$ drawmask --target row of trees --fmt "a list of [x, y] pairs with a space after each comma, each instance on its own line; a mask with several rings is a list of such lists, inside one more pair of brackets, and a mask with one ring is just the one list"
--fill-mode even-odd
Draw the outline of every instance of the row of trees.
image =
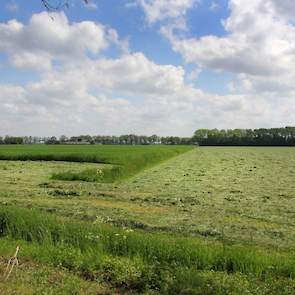
[[191, 144], [191, 142], [192, 138], [174, 137], [176, 136], [165, 137], [161, 137], [156, 135], [148, 136], [140, 136], [132, 134], [131, 135], [113, 136], [94, 136], [93, 138], [96, 143], [105, 144], [134, 144], [138, 145], [157, 144], [168, 144], [172, 145], [187, 144]]
[[19, 137], [5, 136], [4, 138], [0, 137], [0, 144], [22, 144], [24, 143], [23, 138], [24, 137]]
[[174, 136], [166, 137], [161, 137], [156, 135], [148, 136], [141, 136], [132, 134], [128, 135], [114, 136], [109, 136], [95, 135], [97, 136], [84, 135], [69, 137], [63, 135], [59, 138], [55, 137], [30, 137], [32, 136], [19, 137], [5, 136], [4, 138], [0, 137], [0, 144], [100, 144], [123, 145], [146, 145], [153, 144], [176, 145], [186, 145], [193, 144], [219, 146], [295, 146], [295, 127], [286, 127], [284, 128], [273, 128], [267, 129], [263, 128], [257, 129], [231, 129], [227, 130], [209, 129], [200, 129], [196, 130], [192, 138], [186, 137], [178, 137]]
[[72, 144], [79, 143], [102, 144], [120, 145], [124, 144], [131, 145], [138, 145], [161, 144], [168, 144], [172, 145], [187, 144], [192, 144], [192, 138], [172, 137], [161, 137], [156, 135], [148, 136], [129, 134], [130, 135], [112, 136], [106, 136], [98, 135], [94, 136], [86, 135], [82, 135], [80, 136], [67, 138], [66, 136], [61, 136], [58, 141], [64, 144], [68, 143]]
[[273, 128], [267, 129], [263, 128], [257, 129], [232, 129], [226, 130], [210, 129], [202, 129], [196, 130], [193, 137], [193, 141], [198, 142], [199, 145], [216, 146], [295, 146], [295, 127], [286, 127], [284, 128]]
[[192, 138], [174, 137], [161, 137], [156, 135], [148, 136], [142, 136], [131, 134], [130, 135], [112, 136], [104, 136], [98, 135], [96, 136], [84, 135], [69, 137], [63, 135], [58, 138], [54, 136], [52, 137], [34, 137], [30, 136], [18, 137], [5, 136], [5, 138], [0, 137], [0, 144], [96, 144], [125, 145], [144, 145], [155, 144], [178, 145], [185, 145], [192, 144]]

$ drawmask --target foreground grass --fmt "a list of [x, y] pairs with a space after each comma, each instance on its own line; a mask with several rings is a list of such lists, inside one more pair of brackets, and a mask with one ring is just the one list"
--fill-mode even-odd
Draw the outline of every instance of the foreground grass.
[[3, 274], [7, 261], [7, 257], [12, 254], [15, 241], [9, 240], [0, 240], [0, 295], [69, 295], [67, 294], [85, 295], [114, 294], [115, 290], [110, 286], [101, 284], [97, 282], [93, 282], [84, 280], [80, 277], [70, 272], [64, 268], [41, 264], [33, 261], [25, 254], [27, 250], [22, 255], [21, 262], [18, 268], [14, 270], [8, 280], [4, 280], [1, 276]]
[[78, 172], [79, 173], [70, 171], [66, 172], [53, 174], [53, 179], [68, 180], [97, 181], [110, 182], [120, 179], [129, 177], [144, 169], [163, 161], [192, 149], [190, 146], [105, 146], [79, 146], [59, 145], [55, 146], [21, 145], [17, 146], [3, 145], [0, 148], [0, 160], [39, 161], [56, 161], [83, 162], [107, 164], [112, 164], [111, 167], [104, 169], [88, 169]]
[[[288, 294], [295, 294], [294, 279], [294, 247], [295, 243], [294, 224], [294, 182], [295, 148], [197, 148], [157, 165], [121, 182], [113, 183], [84, 182], [78, 181], [72, 182], [49, 179], [52, 173], [93, 169], [100, 169], [102, 164], [93, 163], [0, 161], [0, 193], [2, 229], [0, 229], [0, 245], [9, 250], [5, 257], [9, 257], [19, 242], [22, 248], [21, 259], [53, 268], [63, 268], [81, 279], [108, 283], [113, 287], [121, 289], [123, 294], [126, 290], [141, 294]], [[62, 218], [40, 213], [35, 210], [11, 209], [3, 204], [13, 204], [20, 207], [37, 208], [71, 218]], [[109, 223], [119, 225], [122, 229], [108, 226]], [[143, 229], [132, 232], [126, 228]], [[179, 236], [180, 232], [188, 236]]]
[[[96, 280], [87, 279], [86, 281], [82, 273], [78, 274], [73, 270], [69, 271], [57, 261], [62, 261], [61, 256], [62, 251], [61, 248], [51, 254], [59, 253], [58, 257], [50, 262], [49, 259], [44, 260], [42, 255], [47, 248], [41, 245], [8, 239], [0, 239], [0, 255], [7, 257], [13, 253], [16, 244], [22, 244], [22, 249], [20, 255], [20, 265], [18, 269], [13, 272], [9, 279], [5, 281], [0, 278], [0, 295], [29, 295], [33, 294], [40, 295], [58, 294], [59, 295], [78, 294], [83, 295], [94, 294], [98, 295], [125, 294], [176, 294], [199, 295], [239, 295], [243, 294], [264, 295], [290, 295], [294, 294], [295, 288], [295, 284], [294, 280], [281, 278], [270, 278], [262, 280], [253, 276], [247, 276], [240, 273], [229, 273], [214, 271], [197, 271], [193, 269], [184, 268], [171, 271], [167, 267], [157, 271], [158, 281], [144, 289], [126, 289], [125, 281], [129, 282], [132, 277], [137, 277], [138, 267], [134, 268], [135, 264], [131, 262], [132, 260], [120, 257], [104, 257], [103, 272], [96, 271]], [[4, 260], [0, 260], [0, 275], [5, 265]], [[117, 288], [112, 287], [111, 284], [117, 284]], [[64, 254], [64, 257], [69, 257], [69, 255]], [[133, 268], [129, 266], [133, 264]], [[107, 281], [107, 283], [100, 282]]]
[[[15, 238], [22, 246], [22, 255], [41, 263], [63, 267], [84, 278], [88, 279], [109, 282], [112, 286], [142, 292], [149, 289], [165, 294], [172, 294], [181, 290], [188, 290], [186, 294], [228, 294], [222, 293], [222, 277], [230, 279], [227, 274], [234, 274], [233, 282], [241, 280], [247, 282], [249, 288], [254, 286], [250, 280], [261, 281], [264, 286], [270, 280], [287, 283], [288, 288], [294, 291], [294, 283], [292, 279], [295, 274], [295, 255], [291, 252], [284, 253], [239, 245], [230, 245], [205, 242], [197, 239], [180, 237], [164, 234], [149, 234], [83, 222], [77, 222], [40, 213], [34, 210], [21, 209], [14, 207], [0, 208], [0, 227], [2, 250]], [[214, 287], [215, 293], [192, 293], [208, 282], [213, 286], [214, 276], [211, 272], [217, 273], [217, 278], [221, 281]], [[227, 287], [234, 288], [234, 282]], [[272, 294], [270, 293], [252, 293], [256, 294]]]

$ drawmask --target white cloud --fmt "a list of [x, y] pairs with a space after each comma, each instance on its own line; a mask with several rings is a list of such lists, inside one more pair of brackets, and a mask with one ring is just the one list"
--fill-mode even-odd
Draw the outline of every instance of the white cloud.
[[236, 73], [238, 75], [243, 74], [244, 88], [246, 92], [251, 89], [260, 92], [279, 92], [283, 89], [293, 88], [295, 60], [295, 28], [292, 22], [290, 22], [291, 16], [295, 12], [292, 9], [295, 1], [256, 0], [248, 1], [236, 0], [229, 0], [229, 7], [231, 12], [229, 17], [222, 22], [227, 34], [221, 37], [212, 35], [203, 36], [199, 38], [181, 38], [170, 29], [162, 28], [162, 32], [170, 41], [174, 50], [182, 55], [186, 62], [195, 64], [202, 68], [208, 68], [219, 71]]
[[109, 42], [115, 41], [119, 44], [119, 39], [113, 40], [116, 32], [105, 27], [100, 24], [89, 21], [85, 21], [77, 23], [70, 23], [64, 13], [59, 13], [49, 14], [44, 12], [42, 13], [33, 15], [27, 25], [25, 25], [15, 20], [0, 24], [0, 51], [5, 52], [9, 55], [13, 64], [19, 67], [30, 67], [42, 69], [50, 69], [53, 60], [71, 60], [84, 58], [87, 51], [93, 54], [97, 54], [108, 46]]
[[215, 12], [216, 11], [220, 8], [220, 5], [214, 1], [212, 1], [209, 8], [210, 10]]
[[190, 72], [187, 75], [187, 79], [191, 81], [193, 81], [197, 80], [197, 79], [199, 76], [202, 70], [200, 68], [196, 68], [194, 69]]
[[88, 70], [92, 68], [94, 70], [93, 77], [95, 78], [94, 82], [105, 87], [110, 87], [113, 89], [133, 94], [154, 94], [158, 95], [165, 94], [169, 94], [179, 90], [184, 84], [184, 71], [182, 67], [177, 67], [170, 65], [158, 65], [150, 61], [141, 53], [134, 53], [136, 54], [126, 55], [118, 59], [112, 60], [102, 59], [89, 65]]
[[[29, 82], [23, 86], [0, 84], [0, 104], [1, 108], [0, 125], [0, 133], [50, 135], [90, 133], [91, 134], [115, 134], [130, 133], [170, 135], [191, 135], [196, 128], [204, 127], [215, 128], [247, 127], [268, 126], [287, 124], [292, 125], [295, 106], [292, 102], [295, 94], [279, 100], [272, 94], [270, 102], [268, 95], [257, 95], [254, 90], [273, 79], [273, 64], [261, 63], [261, 69], [258, 73], [247, 71], [237, 74], [236, 85], [232, 85], [233, 93], [229, 95], [217, 95], [207, 93], [185, 82], [186, 74], [182, 66], [166, 65], [159, 65], [149, 59], [142, 53], [129, 53], [127, 49], [119, 58], [104, 58], [101, 51], [110, 44], [122, 44], [116, 31], [92, 22], [69, 23], [64, 14], [55, 15], [54, 22], [44, 13], [33, 16], [28, 24], [23, 24], [15, 20], [0, 24], [0, 50], [6, 53], [15, 66], [45, 70], [37, 81]], [[218, 36], [216, 41], [210, 41], [214, 45], [219, 44], [219, 53], [227, 66], [224, 57], [232, 58], [223, 51], [226, 46], [220, 46]], [[194, 58], [192, 61], [204, 67], [210, 65], [212, 61], [198, 58], [198, 63]], [[62, 63], [57, 67], [52, 67], [52, 62], [59, 59]], [[171, 42], [186, 42], [171, 35]], [[228, 71], [226, 66], [213, 68]], [[233, 42], [230, 34], [225, 42]], [[91, 59], [86, 52], [93, 52]], [[191, 75], [195, 77], [199, 73], [195, 71]], [[248, 94], [242, 93], [246, 87]], [[229, 20], [225, 25], [232, 26]], [[214, 51], [210, 58], [215, 59]], [[283, 64], [281, 71], [285, 71]]]
[[292, 0], [270, 0], [271, 3], [269, 8], [275, 10], [275, 13], [278, 13], [292, 21], [294, 21], [295, 13], [295, 2]]
[[[12, 85], [0, 85], [0, 103], [2, 110], [0, 121], [0, 134], [11, 132], [18, 134], [60, 134], [65, 133], [71, 135], [80, 133], [103, 134], [116, 134], [129, 133], [170, 135], [191, 135], [196, 128], [205, 127], [213, 128], [217, 126], [221, 128], [232, 128], [234, 123], [235, 127], [245, 127], [270, 126], [274, 123], [292, 124], [294, 108], [291, 104], [287, 110], [288, 99], [283, 103], [275, 100], [271, 105], [266, 98], [254, 95], [235, 94], [223, 96], [205, 93], [198, 89], [184, 83], [184, 70], [179, 67], [157, 65], [149, 60], [141, 53], [136, 53], [123, 56], [115, 60], [111, 59], [104, 59], [67, 66], [61, 69], [47, 72], [40, 81], [29, 83], [23, 87]], [[7, 126], [7, 121], [11, 122], [9, 130]]]
[[145, 13], [147, 22], [151, 24], [155, 23], [159, 21], [164, 21], [168, 20], [171, 23], [173, 23], [173, 26], [178, 29], [186, 29], [185, 14], [186, 16], [187, 11], [197, 4], [200, 0], [137, 0], [138, 4], [142, 7]]
[[118, 35], [117, 31], [111, 28], [110, 27], [107, 31], [107, 36], [109, 41], [116, 45], [121, 49], [123, 53], [128, 53], [129, 51], [129, 40], [127, 38], [123, 39], [120, 39], [119, 35]]
[[[2, 31], [8, 32], [5, 41], [1, 45], [10, 55], [15, 66], [36, 68], [38, 66], [48, 68], [39, 81], [29, 83], [22, 87], [15, 85], [0, 85], [0, 104], [3, 111], [0, 121], [0, 133], [7, 133], [7, 121], [12, 122], [9, 132], [28, 134], [33, 130], [39, 134], [62, 133], [72, 134], [79, 133], [128, 133], [132, 131], [139, 133], [160, 133], [166, 131], [172, 134], [172, 128], [179, 128], [179, 132], [184, 132], [183, 122], [179, 122], [179, 127], [175, 126], [176, 113], [187, 108], [191, 109], [191, 104], [182, 92], [190, 92], [184, 83], [184, 68], [170, 65], [159, 65], [149, 60], [141, 53], [125, 54], [116, 59], [110, 59], [99, 57], [89, 58], [81, 53], [81, 59], [76, 59], [76, 54], [69, 55], [61, 66], [54, 68], [44, 62], [56, 57], [52, 52], [52, 48], [41, 42], [37, 45], [41, 50], [19, 52], [16, 39], [20, 38], [18, 33], [27, 31], [26, 25], [13, 21], [6, 24], [1, 24]], [[63, 42], [57, 42], [53, 49], [61, 55], [64, 48]], [[114, 43], [120, 39], [113, 30], [110, 38]], [[72, 129], [70, 128], [79, 121], [79, 127]], [[163, 124], [168, 121], [172, 123], [169, 125]], [[147, 124], [147, 120], [152, 120]], [[46, 42], [50, 42], [50, 38]]]
[[22, 53], [22, 52], [15, 54], [11, 55], [10, 61], [11, 59], [12, 64], [18, 68], [25, 68], [38, 70], [45, 71], [50, 69], [51, 67], [51, 61], [52, 57], [47, 53], [45, 52], [37, 54], [31, 52], [26, 51]]

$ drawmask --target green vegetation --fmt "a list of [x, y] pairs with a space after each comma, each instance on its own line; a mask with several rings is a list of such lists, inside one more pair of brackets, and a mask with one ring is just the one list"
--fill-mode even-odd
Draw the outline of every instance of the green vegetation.
[[[99, 283], [83, 279], [64, 268], [56, 266], [55, 267], [34, 262], [26, 258], [26, 260], [22, 259], [22, 262], [16, 272], [12, 273], [11, 277], [7, 281], [0, 279], [0, 295], [13, 295], [17, 294], [26, 295], [69, 295], [67, 294], [92, 295], [113, 294], [117, 292], [109, 285]], [[13, 246], [16, 241], [6, 240], [3, 239], [0, 244], [0, 277], [6, 266], [5, 258], [1, 255], [7, 256], [14, 251]]]
[[189, 146], [177, 146], [173, 147], [157, 146], [71, 146], [67, 145], [59, 146], [44, 146], [40, 145], [28, 146], [21, 145], [16, 146], [2, 145], [0, 148], [0, 160], [39, 161], [57, 161], [82, 162], [112, 164], [108, 169], [88, 169], [77, 173], [70, 171], [52, 174], [53, 179], [68, 180], [96, 181], [111, 182], [131, 176], [144, 169], [191, 149]]
[[195, 131], [192, 141], [198, 142], [200, 145], [207, 146], [295, 146], [295, 127], [287, 127], [283, 128], [273, 128], [267, 129], [263, 128], [257, 129], [233, 129], [225, 130], [211, 129], [213, 130], [205, 129], [200, 129]]
[[[295, 254], [294, 213], [295, 186], [294, 182], [295, 152], [294, 148], [206, 148], [196, 148], [143, 170], [132, 176], [115, 183], [105, 182], [64, 181], [52, 178], [53, 174], [72, 172], [74, 174], [89, 170], [106, 170], [116, 164], [80, 163], [46, 161], [0, 161], [0, 256], [8, 258], [13, 252], [17, 244], [21, 245], [20, 259], [34, 266], [40, 265], [44, 268], [71, 274], [72, 279], [80, 286], [91, 283], [91, 288], [103, 289], [102, 285], [106, 283], [107, 287], [140, 294], [294, 294]], [[14, 275], [9, 282], [3, 283], [7, 289], [19, 278]], [[86, 150], [94, 147], [81, 147]], [[175, 147], [161, 147], [169, 149]]]
[[[24, 246], [23, 255], [40, 263], [44, 263], [55, 266], [61, 266], [84, 278], [95, 280], [105, 280], [115, 287], [122, 287], [139, 291], [150, 289], [158, 290], [163, 293], [176, 288], [180, 289], [193, 288], [190, 284], [194, 284], [193, 277], [198, 276], [197, 271], [215, 271], [231, 273], [240, 273], [265, 280], [273, 278], [293, 278], [295, 271], [295, 258], [294, 253], [283, 253], [279, 254], [273, 251], [267, 251], [243, 246], [225, 245], [206, 243], [197, 239], [180, 237], [164, 234], [150, 234], [107, 227], [102, 225], [79, 222], [62, 219], [39, 213], [33, 210], [21, 209], [13, 207], [8, 207], [0, 209], [0, 228], [1, 236], [10, 239], [16, 239]], [[165, 277], [158, 277], [157, 273], [165, 271]], [[182, 276], [185, 269], [187, 276]]]

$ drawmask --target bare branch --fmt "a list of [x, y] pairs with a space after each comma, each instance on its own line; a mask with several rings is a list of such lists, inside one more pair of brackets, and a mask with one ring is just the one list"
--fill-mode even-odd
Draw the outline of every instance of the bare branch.
[[[51, 0], [41, 0], [41, 1], [43, 5], [46, 9], [48, 11], [57, 11], [61, 10], [65, 8], [69, 8], [69, 1], [67, 0], [61, 0], [57, 1]], [[82, 0], [86, 3], [84, 4], [89, 4], [89, 0]]]

